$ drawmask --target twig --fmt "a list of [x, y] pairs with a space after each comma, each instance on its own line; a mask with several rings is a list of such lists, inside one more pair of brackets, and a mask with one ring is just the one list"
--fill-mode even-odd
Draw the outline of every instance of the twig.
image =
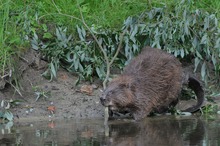
[[110, 68], [114, 61], [118, 55], [122, 46], [123, 38], [127, 30], [129, 25], [124, 29], [123, 33], [120, 34], [119, 40], [119, 44], [115, 54], [114, 55], [110, 62], [108, 62], [107, 67], [106, 76], [103, 82], [103, 87], [105, 90], [106, 86], [106, 85], [110, 75]]
[[16, 91], [22, 98], [23, 96], [20, 91], [20, 90], [16, 88], [13, 84], [6, 80], [6, 82], [10, 84]]
[[98, 45], [104, 56], [104, 60], [105, 58], [107, 65], [109, 61], [107, 54], [102, 46], [99, 42], [97, 38], [89, 27], [85, 22], [82, 12], [80, 6], [78, 6], [79, 8], [81, 17], [81, 21], [83, 24], [91, 34], [94, 39]]

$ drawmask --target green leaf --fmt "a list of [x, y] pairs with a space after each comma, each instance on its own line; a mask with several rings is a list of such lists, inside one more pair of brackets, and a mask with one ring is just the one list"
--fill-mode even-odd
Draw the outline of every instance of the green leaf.
[[5, 107], [4, 106], [4, 100], [2, 100], [1, 103], [1, 108]]
[[180, 50], [181, 54], [180, 52], [181, 58], [184, 58], [184, 49], [182, 47]]
[[212, 62], [215, 68], [216, 68], [216, 64], [217, 62], [214, 54], [212, 54]]
[[135, 37], [136, 33], [137, 35], [138, 30], [138, 26], [136, 25], [135, 25], [133, 30], [131, 34], [131, 37]]
[[84, 29], [80, 29], [80, 28], [77, 24], [77, 29], [78, 35], [81, 41], [85, 41], [85, 30]]
[[55, 67], [53, 63], [51, 63], [51, 71], [54, 77], [56, 78], [56, 73], [57, 69]]
[[200, 53], [196, 50], [196, 55], [199, 59], [203, 59], [203, 58]]
[[85, 57], [85, 53], [82, 53], [80, 57], [80, 60], [83, 61], [84, 61]]
[[195, 63], [194, 67], [194, 71], [195, 73], [200, 62], [200, 60], [197, 56], [194, 60], [194, 65]]
[[201, 75], [203, 80], [205, 80], [206, 72], [206, 62], [204, 60], [201, 70]]
[[194, 50], [198, 45], [198, 40], [196, 36], [195, 36], [192, 43]]
[[78, 70], [79, 66], [79, 59], [78, 58], [74, 60], [74, 67], [76, 71]]
[[56, 28], [56, 36], [58, 40], [62, 40], [62, 38], [60, 33], [59, 28]]
[[189, 35], [189, 27], [188, 29], [189, 25], [188, 18], [184, 24], [184, 31], [186, 35]]
[[46, 32], [47, 32], [48, 29], [46, 24], [43, 24], [42, 27], [45, 33]]
[[82, 36], [85, 40], [86, 33], [85, 29], [82, 27], [81, 28], [82, 32]]
[[96, 72], [99, 77], [100, 79], [101, 77], [100, 69], [97, 67], [96, 68]]
[[79, 61], [78, 67], [79, 65], [79, 71], [83, 73], [84, 71], [84, 69], [81, 63]]
[[47, 32], [48, 33], [44, 33], [43, 38], [48, 39], [52, 38], [53, 36], [51, 33]]
[[174, 55], [176, 58], [179, 54], [179, 51], [177, 50], [174, 51]]
[[41, 93], [39, 92], [35, 92], [35, 93], [37, 96], [35, 100], [36, 101], [38, 101], [41, 96]]
[[202, 38], [200, 44], [207, 44], [207, 34], [205, 34]]
[[[10, 121], [6, 123], [8, 124], [5, 125], [5, 129], [11, 129], [13, 126], [13, 121], [12, 120], [8, 120]], [[9, 110], [10, 114], [12, 114], [13, 117], [13, 115]], [[13, 119], [13, 118], [14, 117], [10, 118]]]
[[86, 69], [86, 76], [88, 77], [92, 75], [92, 69], [91, 65], [88, 65]]
[[209, 27], [209, 17], [206, 17], [204, 20], [204, 30], [207, 30]]
[[13, 119], [13, 115], [10, 111], [6, 111], [4, 114], [4, 116], [7, 120], [12, 121]]
[[220, 48], [220, 37], [216, 40], [214, 48]]
[[38, 40], [38, 37], [36, 33], [34, 33], [34, 39], [37, 40]]

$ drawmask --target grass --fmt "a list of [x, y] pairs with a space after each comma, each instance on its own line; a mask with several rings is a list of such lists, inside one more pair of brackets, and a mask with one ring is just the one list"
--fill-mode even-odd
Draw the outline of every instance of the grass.
[[[81, 6], [84, 17], [89, 26], [93, 24], [100, 26], [115, 28], [120, 28], [118, 27], [122, 25], [122, 23], [127, 17], [131, 15], [135, 15], [143, 11], [147, 8], [147, 2], [144, 0], [129, 0], [125, 1], [121, 0], [122, 1], [110, 0], [97, 0], [85, 1], [81, 3], [77, 3], [77, 1], [72, 1], [68, 0], [66, 1], [56, 1], [54, 2], [59, 10], [63, 13], [65, 14], [72, 15], [78, 17], [80, 17], [79, 9], [78, 8], [78, 4]], [[51, 20], [58, 25], [68, 25], [74, 29], [75, 29], [76, 24], [80, 24], [76, 20], [61, 16], [57, 15], [52, 15], [57, 12], [54, 5], [52, 1], [47, 1], [45, 2], [37, 2], [39, 13], [39, 15], [43, 16], [43, 21], [51, 21]]]
[[[21, 11], [13, 11], [13, 7], [17, 10], [12, 0], [3, 0], [1, 1], [0, 2], [0, 50], [0, 80], [2, 79], [6, 79], [8, 80], [4, 80], [9, 83], [19, 92], [19, 84], [17, 80], [15, 62], [15, 60], [18, 56], [19, 52], [22, 52], [26, 46], [24, 45], [26, 44], [22, 39], [22, 33], [21, 24], [23, 24], [24, 23], [19, 23], [19, 20], [21, 20], [19, 13], [21, 13]], [[12, 81], [13, 83], [15, 85], [12, 85]]]
[[5, 71], [7, 67], [6, 67], [8, 62], [8, 58], [11, 58], [9, 57], [10, 55], [10, 48], [5, 45], [5, 36], [6, 36], [5, 32], [7, 32], [7, 29], [9, 17], [9, 1], [4, 2], [6, 3], [0, 3], [0, 6], [2, 10], [0, 12], [2, 17], [0, 17], [0, 67], [2, 70], [1, 72], [0, 70], [1, 75], [4, 75], [4, 71]]

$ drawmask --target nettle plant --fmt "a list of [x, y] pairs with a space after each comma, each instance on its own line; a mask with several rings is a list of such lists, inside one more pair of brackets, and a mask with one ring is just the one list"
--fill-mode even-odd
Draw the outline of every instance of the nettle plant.
[[[214, 69], [215, 73], [215, 77], [219, 77], [220, 67], [220, 32], [218, 20], [214, 14], [210, 14], [199, 10], [190, 10], [190, 3], [182, 1], [182, 2], [174, 7], [168, 8], [166, 6], [159, 8], [153, 8], [149, 11], [143, 12], [140, 16], [128, 17], [120, 30], [105, 29], [99, 26], [93, 25], [88, 31], [83, 26], [76, 26], [78, 37], [72, 37], [72, 35], [67, 35], [67, 29], [57, 28], [54, 37], [46, 42], [41, 41], [36, 34], [34, 36], [31, 42], [32, 46], [35, 50], [38, 50], [50, 61], [48, 70], [43, 74], [51, 79], [55, 78], [57, 70], [61, 66], [72, 72], [77, 72], [80, 77], [92, 81], [93, 77], [96, 76], [103, 80], [106, 76], [106, 59], [99, 46], [98, 43], [100, 44], [106, 53], [110, 61], [113, 58], [121, 41], [122, 41], [122, 48], [112, 64], [111, 68], [123, 68], [129, 61], [134, 56], [139, 53], [140, 49], [147, 45], [165, 50], [173, 54], [177, 57], [184, 58], [191, 58], [191, 63], [194, 62], [196, 71], [200, 69], [202, 79], [205, 81], [210, 78], [210, 72]], [[122, 38], [119, 37], [122, 31], [124, 34]], [[95, 37], [99, 42], [95, 41]]]

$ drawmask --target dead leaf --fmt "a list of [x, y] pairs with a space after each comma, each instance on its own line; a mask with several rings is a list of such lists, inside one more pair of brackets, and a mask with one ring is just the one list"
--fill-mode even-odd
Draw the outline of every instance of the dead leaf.
[[48, 112], [49, 111], [53, 113], [54, 113], [56, 109], [55, 106], [48, 106], [47, 110], [48, 108]]
[[93, 91], [93, 87], [89, 85], [84, 85], [82, 86], [81, 87], [80, 92], [83, 93], [90, 95], [92, 95]]

